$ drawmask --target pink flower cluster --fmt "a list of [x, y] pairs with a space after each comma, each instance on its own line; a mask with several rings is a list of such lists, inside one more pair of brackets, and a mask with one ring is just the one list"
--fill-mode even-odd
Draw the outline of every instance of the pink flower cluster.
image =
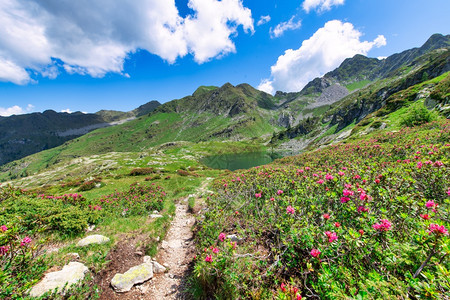
[[438, 226], [440, 225], [436, 224], [433, 223], [429, 225], [429, 234], [431, 235], [433, 233], [437, 235], [441, 235], [440, 234], [444, 235], [448, 235], [448, 231], [445, 227], [444, 225]]
[[279, 195], [283, 194], [283, 190], [278, 190], [277, 193], [277, 195]]
[[295, 209], [291, 206], [289, 205], [286, 209], [287, 213], [290, 214], [294, 214], [295, 213]]
[[392, 225], [392, 223], [386, 219], [382, 219], [381, 222], [382, 223], [376, 223], [372, 226], [374, 229], [382, 232], [383, 231], [387, 231], [391, 229]]
[[331, 243], [336, 240], [338, 239], [337, 234], [334, 232], [327, 231], [326, 230], [325, 235], [327, 235], [328, 239], [328, 242]]
[[25, 246], [33, 241], [31, 239], [30, 237], [26, 236], [22, 241], [20, 245], [21, 246]]
[[312, 256], [317, 258], [321, 253], [322, 252], [317, 249], [312, 249], [310, 253]]
[[205, 259], [206, 262], [212, 262], [213, 260], [211, 255], [207, 255]]
[[220, 233], [218, 237], [219, 239], [219, 240], [223, 242], [226, 238], [226, 234], [222, 232], [223, 233]]
[[0, 246], [0, 256], [2, 256], [6, 255], [9, 250], [9, 246]]
[[6, 225], [2, 225], [1, 227], [0, 225], [0, 231], [5, 232], [9, 229], [7, 227]]

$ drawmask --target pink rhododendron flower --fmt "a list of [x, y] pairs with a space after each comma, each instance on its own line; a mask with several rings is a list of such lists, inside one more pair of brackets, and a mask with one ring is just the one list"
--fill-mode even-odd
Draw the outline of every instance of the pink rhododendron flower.
[[331, 243], [336, 240], [338, 239], [337, 234], [334, 232], [327, 231], [326, 230], [325, 235], [327, 235], [328, 239], [328, 242]]
[[317, 181], [318, 184], [322, 184], [325, 182], [323, 181], [325, 180], [321, 179]]
[[257, 198], [261, 198], [262, 197], [262, 193], [255, 193], [255, 197]]
[[286, 209], [287, 213], [290, 214], [294, 214], [295, 213], [295, 209], [291, 206], [289, 205]]
[[272, 197], [271, 196], [270, 201], [274, 201], [275, 199], [276, 198]]
[[338, 175], [341, 176], [345, 175], [345, 173], [341, 171], [340, 172], [339, 170]]
[[4, 232], [6, 232], [8, 229], [6, 225], [2, 225], [1, 227], [0, 225], [0, 230]]
[[32, 240], [27, 235], [22, 241], [20, 245], [20, 246], [24, 246], [30, 243], [31, 243]]
[[324, 215], [323, 213], [323, 218], [327, 220], [330, 219], [330, 215], [326, 213]]
[[328, 174], [326, 174], [325, 179], [328, 180], [332, 180], [334, 177], [332, 175]]
[[310, 253], [312, 256], [317, 258], [321, 253], [322, 252], [317, 249], [312, 249]]
[[430, 216], [427, 214], [420, 214], [420, 218], [421, 217], [426, 220], [430, 219]]
[[354, 195], [354, 192], [350, 190], [346, 189], [344, 189], [343, 192], [343, 196], [347, 196], [346, 197]]
[[420, 169], [422, 168], [423, 164], [423, 163], [419, 161], [417, 164], [417, 168]]
[[429, 234], [433, 234], [432, 233], [439, 235], [448, 235], [448, 231], [444, 226], [444, 225], [439, 226], [438, 224], [434, 224], [434, 223], [429, 225]]
[[219, 253], [219, 249], [218, 248], [214, 248], [213, 247], [212, 252], [216, 254]]
[[302, 296], [298, 294], [296, 297], [296, 300], [301, 300], [302, 298]]
[[377, 230], [380, 231], [387, 231], [391, 229], [392, 225], [392, 223], [386, 219], [382, 219], [381, 222], [382, 223], [375, 223], [372, 227]]
[[277, 195], [279, 195], [283, 194], [283, 190], [278, 190], [277, 193]]
[[285, 283], [281, 283], [280, 289], [284, 292], [287, 292], [286, 285]]
[[439, 167], [443, 166], [443, 163], [441, 161], [437, 161], [433, 164], [435, 167]]
[[220, 241], [224, 242], [223, 241], [226, 239], [226, 234], [224, 233], [220, 233], [218, 237]]
[[350, 199], [349, 197], [341, 197], [340, 201], [341, 199], [341, 203], [345, 203], [351, 200]]
[[361, 229], [358, 231], [362, 237], [363, 233], [364, 235], [364, 230]]
[[335, 222], [334, 225], [337, 229], [338, 228], [342, 225], [338, 222]]
[[432, 208], [437, 207], [437, 204], [432, 200], [428, 201], [427, 201], [425, 205], [426, 205], [427, 208]]
[[310, 170], [310, 167], [305, 167], [305, 170]]
[[206, 262], [212, 262], [213, 260], [211, 255], [207, 255], [205, 259]]
[[361, 213], [361, 212], [365, 212], [369, 211], [369, 208], [368, 208], [364, 206], [359, 206], [357, 211]]
[[9, 246], [0, 246], [0, 256], [2, 256], [6, 255], [9, 250]]

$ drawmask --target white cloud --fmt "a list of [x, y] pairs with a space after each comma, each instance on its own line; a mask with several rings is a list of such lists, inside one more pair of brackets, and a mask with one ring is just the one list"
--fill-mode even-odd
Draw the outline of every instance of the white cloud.
[[310, 10], [313, 9], [317, 10], [319, 12], [330, 10], [332, 6], [344, 5], [344, 0], [305, 0], [302, 5], [302, 6], [305, 11], [309, 13]]
[[60, 111], [63, 113], [65, 113], [63, 112], [71, 114], [73, 112], [68, 108]]
[[272, 38], [276, 38], [282, 35], [283, 35], [284, 32], [288, 30], [293, 30], [297, 29], [301, 27], [301, 20], [295, 21], [293, 20], [297, 17], [295, 16], [293, 16], [289, 21], [278, 24], [275, 28], [275, 29], [270, 28], [270, 37]]
[[[201, 63], [236, 51], [232, 39], [237, 33], [237, 29], [240, 25], [247, 32], [254, 32], [253, 21], [250, 10], [242, 5], [242, 0], [189, 0], [188, 5], [195, 13], [184, 18], [180, 16], [174, 0], [79, 0], [75, 1], [67, 0], [0, 0], [0, 81], [8, 81], [18, 84], [25, 84], [31, 81], [30, 74], [35, 71], [48, 78], [55, 78], [61, 70], [72, 73], [101, 77], [110, 72], [122, 74], [124, 61], [129, 55], [141, 49], [157, 55], [170, 63], [174, 63], [177, 58], [192, 54], [197, 62]], [[56, 60], [61, 63], [55, 64]]]
[[257, 23], [257, 26], [260, 26], [269, 22], [270, 22], [271, 18], [270, 15], [266, 15], [268, 16], [261, 16]]
[[344, 23], [338, 20], [334, 20], [328, 22], [321, 28], [314, 33], [308, 40], [304, 40], [300, 48], [295, 50], [289, 49], [285, 51], [284, 55], [279, 56], [276, 64], [271, 67], [271, 78], [262, 80], [258, 89], [272, 93], [277, 90], [289, 92], [300, 91], [308, 82], [317, 77], [323, 76], [327, 72], [332, 70], [339, 66], [345, 58], [352, 57], [357, 54], [366, 55], [374, 47], [378, 47], [386, 45], [386, 39], [380, 35], [373, 42], [365, 41], [360, 41], [362, 33], [355, 29], [351, 23]]
[[4, 117], [8, 116], [15, 115], [23, 114], [31, 112], [34, 108], [34, 106], [30, 104], [28, 104], [28, 106], [24, 109], [21, 107], [17, 105], [15, 105], [11, 107], [6, 108], [0, 107], [0, 116], [4, 116]]

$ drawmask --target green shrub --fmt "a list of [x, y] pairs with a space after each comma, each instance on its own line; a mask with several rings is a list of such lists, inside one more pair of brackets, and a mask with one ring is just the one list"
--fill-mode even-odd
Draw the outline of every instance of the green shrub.
[[146, 175], [154, 173], [154, 169], [150, 167], [146, 168], [136, 168], [132, 170], [131, 170], [129, 175], [132, 176]]
[[401, 120], [401, 125], [404, 126], [412, 127], [421, 125], [432, 121], [435, 119], [433, 113], [427, 109], [427, 108], [420, 104], [421, 105], [411, 105], [410, 109], [406, 116]]

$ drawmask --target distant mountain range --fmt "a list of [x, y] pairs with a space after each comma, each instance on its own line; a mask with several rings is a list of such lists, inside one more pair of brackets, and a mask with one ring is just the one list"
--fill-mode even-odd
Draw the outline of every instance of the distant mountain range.
[[[0, 119], [0, 164], [19, 159], [33, 153], [64, 144], [54, 150], [45, 152], [46, 166], [69, 158], [118, 151], [134, 151], [177, 141], [250, 140], [284, 149], [301, 150], [309, 145], [328, 143], [344, 131], [350, 133], [353, 127], [366, 118], [381, 118], [377, 122], [383, 123], [380, 110], [392, 112], [416, 97], [420, 88], [411, 93], [408, 89], [450, 71], [450, 35], [435, 34], [429, 38], [423, 46], [392, 55], [385, 59], [368, 58], [360, 55], [347, 59], [336, 69], [308, 83], [300, 92], [292, 93], [278, 92], [273, 96], [245, 84], [234, 86], [228, 83], [221, 87], [201, 86], [191, 95], [159, 105], [156, 101], [150, 102], [131, 112], [101, 111], [95, 114], [43, 112]], [[0, 171], [11, 174], [3, 178], [16, 177], [26, 167], [43, 159], [43, 153], [4, 166]], [[448, 79], [431, 84], [426, 92], [432, 95], [435, 89], [441, 91], [433, 103], [446, 113], [448, 99]], [[128, 121], [108, 128], [99, 129], [82, 136], [84, 127], [88, 132], [96, 127], [111, 126], [111, 122]], [[406, 91], [402, 97], [397, 96], [400, 91]]]
[[8, 117], [0, 117], [0, 165], [26, 156], [37, 152], [58, 146], [67, 141], [85, 134], [95, 129], [116, 125], [120, 123], [152, 112], [160, 103], [156, 101], [151, 101], [129, 112], [112, 111], [103, 110], [93, 114], [87, 114], [79, 112], [69, 113], [58, 113], [52, 110], [47, 110], [42, 113], [35, 113], [20, 115], [15, 115]]

